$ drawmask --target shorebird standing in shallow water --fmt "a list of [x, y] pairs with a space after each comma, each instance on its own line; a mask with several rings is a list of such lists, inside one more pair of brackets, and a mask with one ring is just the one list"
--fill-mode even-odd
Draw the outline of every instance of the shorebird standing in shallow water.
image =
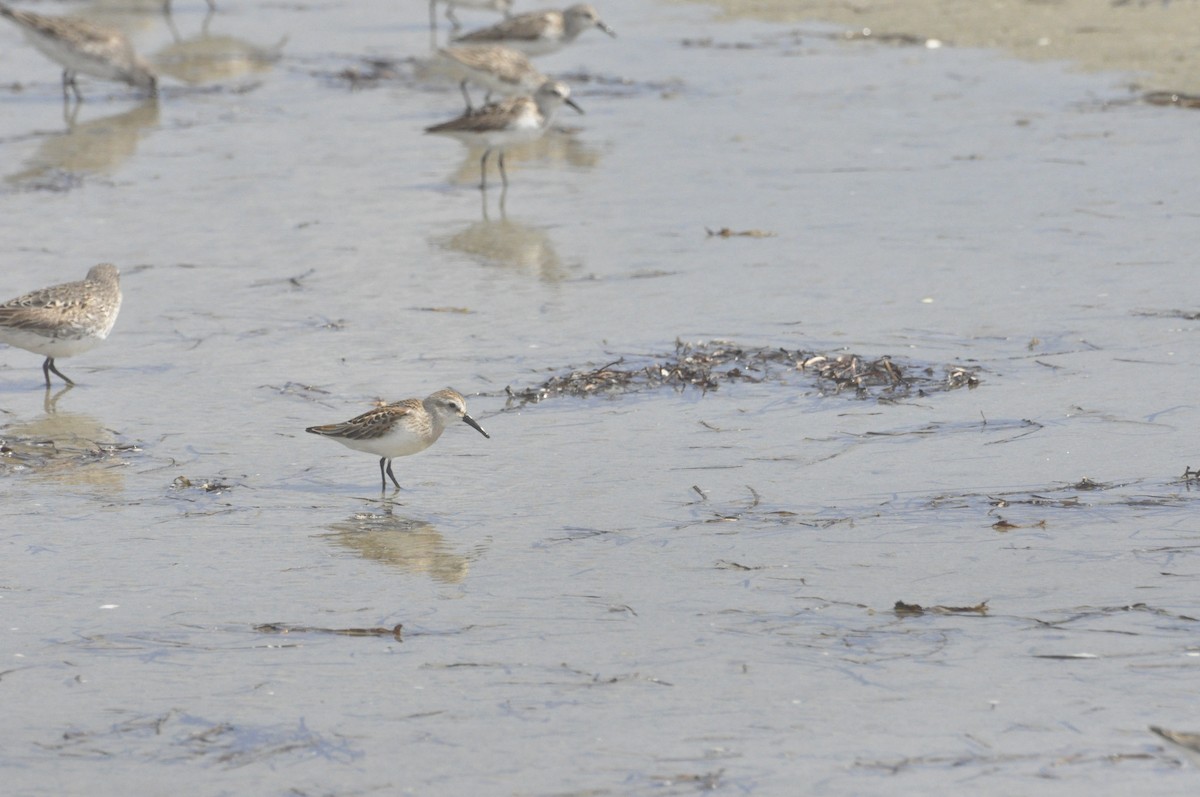
[[84, 280], [44, 288], [0, 304], [0, 342], [46, 356], [43, 367], [47, 390], [51, 385], [50, 372], [54, 373], [70, 386], [75, 383], [56, 368], [54, 359], [86, 352], [105, 340], [116, 322], [122, 299], [119, 283], [119, 271], [113, 264], [101, 264], [91, 268]]
[[520, 51], [531, 57], [555, 52], [573, 41], [585, 30], [595, 27], [615, 38], [616, 32], [600, 19], [595, 8], [588, 4], [575, 4], [562, 11], [552, 10], [526, 13], [514, 16], [493, 26], [472, 32], [454, 39], [455, 45], [500, 44]]
[[453, 120], [426, 128], [426, 132], [452, 136], [470, 145], [484, 146], [485, 150], [481, 160], [481, 189], [486, 190], [486, 164], [491, 151], [498, 150], [498, 162], [503, 184], [507, 188], [508, 180], [504, 164], [505, 147], [536, 140], [544, 134], [558, 109], [565, 103], [581, 113], [582, 109], [570, 99], [570, 89], [562, 82], [546, 81], [532, 97], [524, 96], [490, 104], [474, 111], [470, 111]]
[[84, 20], [71, 17], [47, 16], [14, 9], [0, 2], [0, 16], [6, 17], [17, 25], [30, 43], [47, 57], [63, 66], [63, 92], [66, 101], [68, 86], [72, 89], [77, 101], [82, 101], [82, 96], [76, 81], [76, 74], [80, 73], [108, 80], [121, 81], [154, 95], [157, 89], [157, 78], [150, 64], [136, 54], [127, 37], [121, 31], [100, 26]]
[[472, 45], [446, 48], [438, 51], [443, 64], [453, 76], [461, 80], [460, 85], [468, 112], [473, 109], [466, 86], [468, 82], [474, 82], [486, 88], [488, 92], [485, 102], [493, 91], [506, 96], [533, 95], [549, 79], [536, 69], [524, 54], [501, 45]]
[[513, 0], [430, 0], [430, 23], [431, 29], [435, 29], [437, 24], [436, 19], [436, 4], [443, 1], [447, 7], [445, 15], [455, 30], [461, 28], [461, 24], [454, 14], [455, 7], [469, 8], [483, 10], [493, 10], [503, 13], [506, 18], [511, 16]]
[[491, 438], [467, 412], [465, 398], [455, 390], [447, 388], [436, 392], [424, 399], [407, 399], [372, 410], [343, 423], [309, 427], [304, 431], [328, 437], [352, 449], [380, 456], [379, 464], [381, 475], [382, 488], [386, 489], [388, 477], [399, 490], [399, 485], [392, 471], [392, 460], [397, 457], [412, 455], [428, 448], [440, 437], [448, 422], [461, 420], [485, 436]]

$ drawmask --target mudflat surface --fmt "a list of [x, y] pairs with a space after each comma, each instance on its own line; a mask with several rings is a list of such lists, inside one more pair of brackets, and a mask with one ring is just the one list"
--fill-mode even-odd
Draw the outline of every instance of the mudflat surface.
[[[174, 3], [173, 31], [156, 6], [78, 9], [125, 26], [140, 50], [172, 71], [157, 103], [93, 80], [74, 122], [64, 122], [57, 67], [0, 27], [0, 224], [6, 243], [0, 297], [80, 277], [97, 261], [121, 266], [126, 304], [110, 340], [60, 365], [80, 386], [44, 396], [38, 356], [0, 349], [0, 604], [4, 612], [0, 762], [9, 794], [264, 794], [788, 794], [1047, 794], [1194, 794], [1198, 774], [1146, 726], [1197, 730], [1195, 451], [1197, 340], [1193, 233], [1200, 194], [1194, 112], [1140, 102], [1131, 75], [1025, 61], [925, 26], [914, 39], [847, 40], [840, 16], [752, 20], [709, 5], [610, 0], [599, 9], [619, 38], [592, 32], [538, 66], [570, 83], [586, 116], [564, 112], [542, 143], [509, 153], [510, 190], [477, 191], [479, 153], [421, 130], [462, 110], [459, 92], [430, 73], [427, 7], [374, 0], [312, 5], [225, 3], [206, 21], [203, 2]], [[451, 384], [492, 438], [463, 426], [394, 468], [404, 490], [379, 494], [377, 460], [302, 431]], [[1112, 10], [1112, 14], [1182, 14], [1183, 2]]]

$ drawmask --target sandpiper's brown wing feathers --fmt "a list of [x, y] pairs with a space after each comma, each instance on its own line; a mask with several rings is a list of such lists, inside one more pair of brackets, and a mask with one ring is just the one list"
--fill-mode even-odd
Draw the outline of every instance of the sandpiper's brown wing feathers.
[[454, 42], [471, 43], [488, 43], [509, 40], [535, 40], [546, 35], [560, 35], [563, 27], [562, 13], [550, 11], [551, 12], [531, 12], [514, 16], [492, 26], [466, 34], [455, 39]]
[[426, 132], [435, 133], [471, 132], [478, 133], [503, 130], [508, 127], [523, 105], [528, 105], [536, 110], [536, 104], [530, 97], [515, 97], [487, 105], [466, 113], [455, 119], [426, 128]]
[[94, 302], [94, 297], [90, 297], [81, 288], [84, 282], [74, 282], [40, 289], [0, 304], [0, 324], [14, 329], [41, 330], [54, 330], [62, 328], [65, 321], [72, 316], [85, 317], [89, 304]]
[[384, 436], [404, 417], [420, 406], [420, 401], [406, 400], [368, 411], [346, 422], [310, 427], [305, 430], [310, 433], [354, 440], [369, 440]]
[[476, 45], [446, 48], [439, 50], [440, 54], [470, 69], [486, 71], [492, 73], [500, 80], [514, 84], [520, 81], [523, 76], [529, 73], [539, 74], [525, 54], [502, 46], [494, 45]]
[[[76, 328], [96, 331], [105, 325], [110, 330], [121, 303], [118, 269], [111, 264], [101, 264], [91, 268], [84, 280], [60, 284], [36, 290], [0, 304], [0, 325], [12, 329], [53, 332], [55, 336], [72, 335]], [[111, 315], [113, 321], [105, 324], [104, 319]], [[108, 335], [106, 330], [101, 337]]]
[[90, 55], [97, 53], [109, 54], [114, 47], [124, 50], [131, 50], [127, 37], [120, 31], [69, 17], [45, 16], [10, 8], [0, 3], [0, 16], [5, 16], [33, 32], [54, 38], [70, 41], [76, 45], [78, 49]]

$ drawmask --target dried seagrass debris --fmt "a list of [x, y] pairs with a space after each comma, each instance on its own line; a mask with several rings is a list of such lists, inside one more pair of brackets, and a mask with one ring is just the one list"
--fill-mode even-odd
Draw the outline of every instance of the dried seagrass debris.
[[625, 356], [598, 367], [575, 370], [548, 378], [539, 385], [518, 389], [506, 387], [510, 407], [540, 402], [553, 397], [569, 396], [616, 395], [666, 387], [682, 390], [691, 387], [707, 392], [718, 388], [722, 383], [741, 382], [756, 383], [771, 379], [783, 382], [798, 371], [813, 374], [821, 390], [837, 394], [852, 389], [858, 398], [894, 398], [978, 386], [977, 368], [954, 366], [941, 368], [913, 363], [900, 363], [887, 356], [869, 360], [854, 354], [827, 355], [775, 347], [745, 347], [725, 341], [690, 343], [676, 340], [673, 354], [658, 356]]
[[208, 493], [222, 493], [231, 490], [235, 485], [220, 478], [207, 478], [193, 479], [183, 475], [175, 477], [169, 488], [174, 491], [196, 490]]
[[1159, 106], [1172, 106], [1191, 109], [1200, 108], [1200, 96], [1180, 92], [1168, 91], [1153, 91], [1142, 94], [1142, 100], [1148, 104]]
[[295, 633], [300, 634], [310, 633], [360, 637], [378, 637], [391, 636], [397, 641], [402, 641], [403, 624], [397, 624], [389, 628], [382, 627], [360, 628], [335, 628], [317, 627], [279, 623], [266, 623], [255, 626], [253, 630], [260, 633], [281, 634]]
[[394, 59], [378, 57], [362, 57], [358, 62], [333, 72], [325, 71], [314, 72], [315, 75], [331, 82], [347, 84], [351, 90], [375, 87], [382, 83], [398, 80], [402, 77], [402, 62]]
[[741, 237], [762, 238], [775, 237], [777, 233], [756, 229], [738, 230], [736, 231], [728, 227], [724, 227], [717, 229], [712, 229], [705, 227], [706, 232], [708, 237], [718, 237], [722, 238]]
[[928, 607], [913, 603], [911, 604], [897, 599], [892, 610], [899, 616], [918, 616], [926, 614], [975, 614], [983, 616], [988, 614], [988, 601], [986, 600], [974, 605], [954, 606], [939, 605]]

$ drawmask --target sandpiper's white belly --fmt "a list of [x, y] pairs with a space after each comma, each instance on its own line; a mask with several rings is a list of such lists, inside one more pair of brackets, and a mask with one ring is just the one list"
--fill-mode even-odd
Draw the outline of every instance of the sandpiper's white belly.
[[442, 429], [430, 429], [428, 434], [422, 435], [413, 430], [404, 428], [401, 422], [397, 428], [380, 437], [369, 439], [353, 439], [341, 437], [333, 438], [349, 448], [389, 459], [412, 455], [423, 451], [435, 442], [440, 435]]
[[63, 358], [86, 352], [94, 348], [107, 336], [108, 330], [103, 330], [103, 334], [92, 334], [76, 329], [57, 335], [23, 329], [0, 327], [0, 342], [51, 358]]

